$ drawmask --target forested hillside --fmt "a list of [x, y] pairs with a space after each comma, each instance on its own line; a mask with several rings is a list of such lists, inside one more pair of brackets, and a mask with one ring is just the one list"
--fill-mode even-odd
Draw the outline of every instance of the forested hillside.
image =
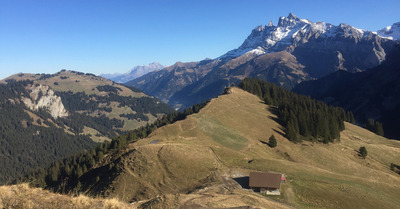
[[344, 121], [354, 123], [354, 118], [352, 112], [346, 112], [341, 108], [329, 106], [321, 102], [314, 100], [309, 97], [298, 95], [283, 88], [259, 79], [252, 79], [246, 78], [240, 83], [239, 87], [256, 95], [263, 99], [265, 103], [273, 106], [276, 108], [271, 110], [276, 112], [280, 122], [285, 129], [287, 138], [292, 141], [299, 142], [303, 140], [316, 141], [327, 143], [335, 140], [340, 140], [340, 131], [344, 130]]
[[338, 71], [328, 76], [317, 80], [304, 82], [295, 87], [293, 91], [297, 93], [311, 96], [311, 97], [325, 102], [332, 105], [339, 106], [354, 113], [357, 123], [362, 124], [370, 130], [389, 138], [400, 139], [400, 130], [397, 125], [400, 121], [400, 63], [399, 59], [400, 55], [400, 45], [397, 45], [387, 56], [385, 62], [378, 66], [370, 69], [364, 72], [356, 73], [355, 74], [343, 71]]
[[53, 75], [43, 74], [20, 74], [12, 76], [0, 82], [0, 134], [0, 185], [5, 183], [36, 168], [49, 166], [51, 162], [94, 147], [99, 142], [109, 141], [125, 132], [147, 124], [168, 113], [174, 112], [169, 106], [152, 97], [146, 95], [135, 88], [124, 86], [94, 75], [64, 70]]
[[96, 143], [91, 140], [89, 136], [85, 135], [72, 135], [67, 133], [60, 127], [49, 117], [44, 121], [45, 117], [39, 117], [38, 115], [49, 115], [44, 110], [40, 111], [34, 119], [30, 117], [34, 114], [25, 108], [24, 104], [18, 103], [18, 99], [27, 94], [25, 87], [33, 82], [31, 81], [26, 81], [22, 82], [12, 82], [6, 85], [0, 84], [1, 93], [0, 100], [0, 165], [0, 184], [3, 184], [19, 175], [29, 172], [33, 168], [47, 166], [56, 159], [68, 156], [78, 151], [93, 147]]

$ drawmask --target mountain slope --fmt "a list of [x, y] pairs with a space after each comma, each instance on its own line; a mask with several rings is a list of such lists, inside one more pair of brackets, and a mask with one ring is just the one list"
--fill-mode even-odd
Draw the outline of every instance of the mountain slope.
[[75, 197], [70, 196], [66, 195], [55, 194], [41, 189], [35, 188], [31, 188], [26, 184], [19, 184], [21, 185], [5, 186], [0, 186], [0, 208], [22, 208], [26, 209], [45, 208], [54, 208], [65, 209], [74, 208], [78, 209], [91, 208], [113, 208], [117, 209], [122, 208], [137, 208], [130, 205], [119, 201], [114, 199], [99, 199], [89, 198], [82, 195]]
[[398, 80], [400, 79], [400, 63], [398, 59], [400, 55], [400, 46], [397, 46], [388, 56], [386, 61], [380, 65], [374, 68], [361, 73], [353, 74], [340, 71], [315, 81], [308, 81], [300, 84], [293, 89], [294, 92], [309, 95], [314, 98], [321, 100], [333, 105], [339, 106], [352, 111], [360, 122], [364, 122], [369, 118], [376, 120], [382, 121], [384, 126], [386, 137], [400, 139], [400, 132], [395, 124], [399, 124], [400, 108], [400, 88]]
[[64, 209], [74, 208], [79, 209], [102, 208], [107, 209], [111, 208], [115, 209], [136, 208], [211, 208], [230, 208], [238, 206], [246, 207], [250, 202], [253, 207], [262, 208], [267, 206], [279, 209], [286, 209], [291, 207], [264, 198], [260, 195], [255, 195], [248, 192], [242, 192], [235, 194], [217, 194], [213, 193], [195, 194], [182, 195], [178, 196], [170, 195], [164, 195], [150, 201], [145, 201], [131, 204], [114, 199], [104, 198], [92, 198], [81, 195], [75, 197], [68, 195], [63, 195], [52, 193], [48, 191], [36, 188], [32, 188], [25, 184], [18, 184], [20, 185], [4, 186], [0, 186], [0, 208], [22, 208], [26, 209], [47, 208], [57, 208]]
[[[271, 107], [264, 104], [258, 97], [237, 88], [232, 88], [229, 93], [212, 100], [197, 114], [190, 115], [185, 119], [157, 129], [149, 136], [129, 145], [118, 153], [105, 156], [104, 160], [79, 178], [82, 184], [81, 191], [91, 195], [117, 198], [126, 201], [134, 201], [134, 204], [142, 204], [159, 206], [163, 204], [173, 205], [178, 203], [172, 200], [186, 200], [198, 197], [197, 201], [208, 201], [207, 196], [211, 198], [226, 198], [240, 200], [260, 198], [256, 193], [243, 189], [236, 181], [243, 179], [252, 171], [273, 171], [283, 173], [287, 176], [289, 182], [281, 187], [282, 194], [278, 201], [300, 208], [352, 208], [356, 206], [362, 208], [394, 208], [400, 203], [396, 195], [400, 192], [400, 176], [389, 169], [390, 162], [399, 165], [400, 142], [388, 140], [356, 126], [346, 123], [346, 128], [341, 134], [341, 142], [326, 145], [321, 143], [304, 142], [296, 144], [288, 141], [283, 135], [282, 128], [276, 121], [276, 115], [270, 112]], [[231, 207], [237, 206], [274, 207], [271, 205], [256, 205], [262, 201], [269, 201], [263, 197], [257, 201], [248, 201], [236, 205], [232, 203]], [[278, 144], [277, 148], [270, 148], [265, 142], [272, 134], [276, 137]], [[357, 151], [360, 146], [365, 146], [369, 151], [366, 159], [361, 158]]]
[[144, 75], [155, 70], [157, 70], [162, 69], [166, 67], [161, 64], [157, 62], [154, 62], [147, 65], [136, 66], [132, 68], [129, 72], [121, 74], [120, 73], [110, 74], [101, 74], [100, 76], [108, 79], [118, 83], [124, 83]]
[[388, 38], [393, 40], [397, 40], [400, 41], [400, 22], [397, 22], [392, 25], [377, 31], [377, 32], [379, 36]]
[[0, 139], [0, 185], [14, 179], [20, 175], [28, 173], [32, 169], [47, 166], [56, 159], [60, 159], [86, 149], [94, 148], [97, 142], [109, 141], [124, 131], [134, 129], [153, 121], [165, 114], [173, 111], [170, 107], [156, 99], [146, 95], [136, 89], [123, 86], [93, 75], [70, 71], [62, 71], [54, 75], [40, 74], [21, 74], [15, 75], [1, 81], [0, 88], [0, 111], [1, 115], [0, 128], [1, 132]]
[[237, 83], [244, 77], [254, 77], [275, 83], [290, 89], [302, 81], [323, 77], [338, 70], [343, 70], [351, 72], [359, 72], [376, 66], [385, 60], [386, 53], [395, 45], [395, 41], [380, 36], [373, 32], [359, 29], [346, 24], [341, 24], [337, 26], [322, 22], [314, 23], [308, 20], [299, 18], [292, 14], [280, 18], [277, 26], [271, 24], [256, 27], [246, 39], [241, 46], [213, 60], [204, 60], [200, 62], [184, 63], [178, 63], [170, 67], [127, 82], [127, 85], [134, 86], [142, 90], [146, 93], [157, 97], [175, 108], [182, 108], [218, 95], [223, 92], [224, 88], [232, 83]]

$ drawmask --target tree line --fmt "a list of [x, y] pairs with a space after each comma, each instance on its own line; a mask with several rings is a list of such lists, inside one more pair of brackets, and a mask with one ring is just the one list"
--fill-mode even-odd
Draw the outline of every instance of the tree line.
[[[82, 111], [93, 112], [99, 110], [109, 112], [113, 110], [108, 107], [112, 102], [117, 102], [119, 103], [118, 107], [122, 107], [126, 106], [130, 107], [132, 111], [138, 112], [138, 117], [142, 117], [144, 120], [143, 114], [151, 114], [156, 117], [158, 116], [156, 114], [162, 113], [167, 114], [173, 112], [173, 109], [166, 104], [162, 102], [155, 98], [149, 97], [141, 97], [121, 96], [116, 93], [120, 88], [111, 86], [106, 87], [104, 86], [98, 86], [99, 91], [106, 91], [108, 94], [105, 96], [101, 96], [94, 94], [87, 95], [86, 93], [82, 92], [77, 92], [75, 93], [71, 91], [63, 92], [56, 92], [57, 95], [61, 97], [63, 103], [66, 109], [70, 111]], [[105, 106], [101, 106], [101, 104], [108, 104]]]
[[362, 126], [365, 128], [373, 132], [378, 135], [383, 136], [384, 136], [384, 131], [382, 123], [378, 121], [374, 121], [373, 119], [367, 119], [366, 123]]
[[335, 139], [340, 141], [340, 131], [344, 130], [344, 120], [354, 124], [354, 117], [351, 112], [347, 112], [341, 108], [337, 107], [329, 106], [322, 102], [312, 99], [308, 96], [298, 95], [283, 88], [262, 80], [254, 78], [245, 78], [239, 85], [239, 87], [260, 97], [267, 104], [272, 106], [271, 109], [278, 116], [279, 122], [285, 129], [286, 136], [290, 141], [297, 142], [301, 142], [302, 140], [315, 141], [326, 143], [333, 142]]

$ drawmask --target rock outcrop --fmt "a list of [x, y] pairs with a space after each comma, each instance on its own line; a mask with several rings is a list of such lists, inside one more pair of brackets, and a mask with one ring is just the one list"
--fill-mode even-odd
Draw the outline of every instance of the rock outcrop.
[[28, 97], [23, 97], [22, 100], [24, 103], [29, 109], [37, 111], [41, 108], [43, 108], [49, 111], [49, 112], [53, 118], [65, 117], [69, 115], [62, 102], [61, 97], [57, 96], [54, 92], [49, 86], [39, 84], [37, 85], [32, 85], [28, 91], [30, 91], [29, 99]]

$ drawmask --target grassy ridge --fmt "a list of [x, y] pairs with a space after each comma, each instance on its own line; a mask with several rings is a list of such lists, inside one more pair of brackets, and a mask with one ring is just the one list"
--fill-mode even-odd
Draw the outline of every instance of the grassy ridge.
[[[188, 199], [196, 197], [203, 205], [206, 200], [223, 197], [232, 201], [248, 199], [245, 203], [238, 201], [236, 206], [254, 205], [260, 207], [274, 207], [272, 201], [264, 202], [264, 206], [253, 202], [263, 202], [264, 198], [258, 200], [256, 194], [241, 190], [231, 179], [247, 175], [251, 171], [274, 171], [286, 174], [289, 183], [282, 187], [282, 195], [275, 200], [300, 208], [396, 208], [400, 203], [398, 196], [400, 192], [400, 176], [389, 169], [390, 163], [400, 164], [398, 157], [400, 153], [400, 142], [388, 140], [349, 123], [344, 123], [345, 128], [340, 134], [341, 141], [327, 144], [308, 141], [294, 144], [285, 137], [284, 128], [278, 123], [277, 116], [271, 111], [271, 106], [266, 105], [259, 97], [237, 88], [231, 88], [230, 93], [212, 100], [196, 114], [181, 117], [182, 120], [152, 129], [147, 137], [130, 144], [115, 141], [110, 147], [118, 148], [114, 154], [108, 154], [91, 169], [81, 177], [81, 191], [94, 196], [113, 197], [126, 201], [136, 201], [144, 200], [143, 204], [174, 207], [186, 204]], [[271, 148], [265, 143], [272, 134], [276, 137], [277, 147]], [[359, 156], [358, 149], [362, 145], [368, 149], [368, 155], [365, 160]], [[222, 207], [221, 202], [214, 204]]]
[[[365, 208], [395, 208], [400, 202], [396, 195], [400, 192], [400, 176], [389, 169], [390, 162], [396, 162], [400, 160], [395, 156], [400, 156], [400, 142], [389, 140], [349, 123], [345, 123], [345, 129], [341, 133], [341, 142], [326, 144], [305, 141], [295, 145], [285, 138], [284, 129], [276, 120], [277, 116], [268, 111], [269, 107], [264, 104], [255, 96], [233, 87], [232, 93], [211, 101], [199, 114], [188, 117], [186, 120], [158, 129], [148, 138], [138, 141], [135, 146], [140, 146], [158, 139], [162, 144], [179, 143], [211, 147], [222, 164], [221, 171], [227, 175], [231, 175], [238, 168], [249, 170], [274, 171], [285, 173], [288, 177], [289, 181], [288, 185], [283, 186], [283, 193], [280, 201], [288, 203], [301, 208], [336, 208], [352, 208], [356, 207]], [[208, 132], [204, 130], [202, 118], [212, 118], [213, 123], [224, 126], [216, 130], [231, 130], [247, 140], [247, 144], [237, 150], [234, 143], [229, 145], [217, 142], [213, 138]], [[260, 141], [266, 141], [273, 133], [277, 139], [278, 146], [272, 149]], [[360, 157], [357, 150], [361, 146], [366, 146], [369, 153], [365, 160]]]

